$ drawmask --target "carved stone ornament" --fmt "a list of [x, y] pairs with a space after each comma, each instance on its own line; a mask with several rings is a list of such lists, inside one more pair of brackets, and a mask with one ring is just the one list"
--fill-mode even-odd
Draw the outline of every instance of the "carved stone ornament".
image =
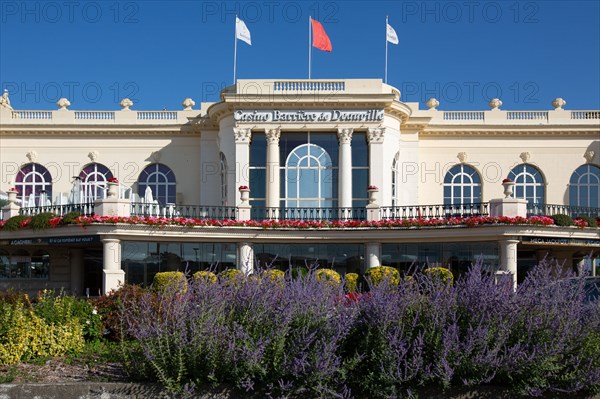
[[502, 104], [503, 104], [501, 100], [497, 98], [493, 98], [495, 99], [490, 100], [488, 104], [492, 110], [500, 109], [498, 108], [502, 106]]
[[134, 104], [129, 98], [125, 98], [120, 102], [120, 106], [122, 107], [122, 110], [129, 110]]
[[251, 135], [251, 129], [249, 128], [234, 128], [234, 137], [235, 143], [250, 143]]
[[435, 110], [440, 104], [438, 100], [434, 98], [430, 98], [426, 103], [426, 105], [430, 108], [428, 109], [433, 109]]
[[182, 105], [186, 111], [188, 110], [192, 110], [192, 107], [195, 106], [195, 102], [190, 98], [186, 98], [182, 103]]
[[99, 158], [99, 152], [95, 150], [94, 150], [90, 152], [89, 151], [88, 156], [92, 162], [97, 162]]
[[557, 98], [553, 100], [552, 105], [556, 110], [561, 109], [568, 103], [562, 98]]
[[159, 163], [160, 161], [161, 155], [160, 151], [155, 151], [151, 153], [150, 158], [151, 162], [155, 163]]
[[37, 163], [38, 159], [38, 153], [34, 150], [30, 150], [26, 155], [30, 162], [35, 163]]
[[338, 134], [337, 132], [338, 139], [340, 144], [350, 144], [353, 132], [353, 128], [338, 128]]
[[71, 104], [69, 100], [65, 98], [61, 98], [57, 101], [56, 105], [60, 107], [60, 109], [67, 109]]
[[385, 132], [385, 128], [368, 128], [367, 135], [367, 140], [369, 144], [374, 143], [383, 143], [384, 139]]
[[268, 128], [270, 129], [265, 129], [265, 133], [267, 144], [277, 144], [279, 143], [280, 135], [281, 133], [280, 128]]
[[468, 154], [465, 152], [459, 152], [457, 155], [457, 157], [461, 163], [466, 163], [468, 159]]
[[585, 152], [584, 157], [587, 161], [589, 163], [591, 163], [593, 160], [595, 156], [595, 151], [593, 150], [589, 150]]
[[519, 155], [523, 162], [524, 163], [528, 163], [531, 157], [530, 153], [528, 152], [523, 152]]
[[13, 109], [11, 105], [10, 106], [9, 93], [7, 89], [4, 89], [3, 95], [0, 98], [0, 107], [3, 107], [8, 109], [12, 111]]

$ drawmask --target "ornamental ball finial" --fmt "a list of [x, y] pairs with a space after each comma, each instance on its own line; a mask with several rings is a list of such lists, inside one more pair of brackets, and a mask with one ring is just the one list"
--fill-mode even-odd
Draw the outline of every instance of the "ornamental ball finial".
[[562, 109], [562, 107], [566, 105], [567, 102], [562, 98], [555, 98], [552, 103], [553, 107], [558, 110], [558, 109]]
[[129, 98], [125, 98], [120, 102], [120, 106], [122, 107], [122, 110], [129, 110], [130, 107], [134, 105], [134, 104]]
[[430, 98], [426, 103], [426, 104], [429, 108], [430, 109], [434, 109], [434, 110], [438, 107], [440, 103], [439, 102], [436, 98]]
[[492, 110], [499, 109], [502, 105], [503, 104], [501, 100], [497, 98], [492, 98], [494, 99], [490, 100], [488, 104]]
[[182, 105], [186, 111], [188, 110], [192, 110], [192, 107], [195, 106], [195, 102], [190, 98], [186, 98], [182, 103]]
[[61, 98], [57, 101], [56, 106], [57, 104], [60, 108], [61, 109], [67, 109], [71, 104], [69, 100], [65, 98]]

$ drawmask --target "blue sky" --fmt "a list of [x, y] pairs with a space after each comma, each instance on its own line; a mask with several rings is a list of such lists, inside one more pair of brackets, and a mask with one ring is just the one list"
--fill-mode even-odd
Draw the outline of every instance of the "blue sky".
[[126, 96], [134, 101], [133, 109], [180, 109], [183, 98], [192, 97], [198, 108], [200, 101], [217, 101], [219, 89], [233, 83], [234, 20], [237, 13], [252, 33], [252, 46], [238, 41], [237, 79], [269, 78], [306, 79], [308, 72], [308, 15], [322, 22], [332, 42], [333, 53], [313, 50], [312, 78], [383, 78], [385, 49], [385, 18], [387, 14], [400, 39], [400, 45], [389, 45], [388, 83], [400, 89], [403, 101], [421, 101], [421, 109], [429, 97], [439, 98], [441, 110], [486, 109], [489, 98], [500, 97], [506, 109], [551, 109], [550, 101], [559, 96], [567, 100], [567, 109], [600, 109], [600, 1], [268, 1], [264, 2], [194, 1], [18, 1], [0, 0], [0, 86], [9, 89], [12, 106], [17, 109], [56, 109], [57, 98], [66, 97], [72, 102], [71, 109], [120, 109], [118, 102]]

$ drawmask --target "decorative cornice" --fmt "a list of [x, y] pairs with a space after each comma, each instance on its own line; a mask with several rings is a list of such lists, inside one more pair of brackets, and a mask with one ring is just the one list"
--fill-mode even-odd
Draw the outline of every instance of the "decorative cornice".
[[251, 130], [252, 129], [248, 128], [235, 127], [234, 129], [233, 127], [234, 135], [234, 139], [236, 144], [243, 143], [248, 143], [249, 145], [251, 138]]
[[384, 139], [385, 132], [385, 128], [383, 127], [379, 127], [377, 128], [368, 128], [367, 131], [367, 141], [369, 144], [376, 143], [383, 143]]
[[279, 127], [275, 128], [269, 128], [265, 129], [265, 133], [267, 144], [278, 144], [279, 142], [280, 137], [281, 133], [281, 129]]
[[350, 144], [351, 142], [353, 132], [354, 128], [338, 128], [338, 134], [337, 132], [338, 139], [340, 144]]

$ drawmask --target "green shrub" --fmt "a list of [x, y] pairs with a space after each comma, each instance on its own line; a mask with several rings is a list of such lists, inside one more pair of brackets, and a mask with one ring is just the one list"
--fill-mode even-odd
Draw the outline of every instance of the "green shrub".
[[9, 201], [5, 199], [0, 199], [0, 209], [5, 207], [5, 206], [9, 204]]
[[365, 275], [370, 281], [373, 286], [379, 285], [382, 281], [386, 280], [389, 284], [394, 285], [398, 285], [400, 281], [400, 275], [397, 269], [389, 266], [377, 266], [368, 269]]
[[444, 284], [448, 284], [452, 285], [454, 280], [452, 272], [449, 269], [440, 267], [432, 267], [424, 270], [425, 275], [427, 275], [431, 280], [438, 281]]
[[597, 228], [598, 227], [598, 223], [596, 219], [596, 218], [583, 215], [579, 216], [575, 219], [586, 221], [589, 227]]
[[4, 230], [9, 231], [15, 231], [27, 226], [29, 223], [30, 219], [28, 216], [22, 215], [18, 215], [11, 218], [6, 221], [3, 227]]
[[0, 303], [0, 344], [0, 364], [5, 365], [13, 364], [42, 357], [63, 355], [69, 353], [78, 353], [83, 349], [84, 345], [82, 326], [77, 318], [71, 318], [63, 324], [56, 324], [48, 323], [33, 311], [25, 308], [23, 304], [19, 302], [13, 305], [6, 303]]
[[46, 229], [51, 227], [50, 220], [57, 217], [56, 215], [50, 212], [43, 212], [45, 213], [40, 213], [32, 217], [30, 223], [30, 227], [34, 230], [41, 230]]
[[72, 211], [63, 215], [61, 220], [60, 223], [62, 225], [74, 224], [76, 219], [81, 216], [81, 213], [77, 211]]
[[33, 307], [34, 313], [43, 319], [47, 324], [56, 325], [63, 325], [72, 320], [76, 320], [81, 324], [84, 337], [89, 340], [94, 340], [102, 337], [102, 325], [101, 318], [97, 310], [91, 302], [85, 299], [81, 299], [61, 293], [57, 294], [50, 290], [44, 290], [38, 294], [38, 298]]
[[358, 283], [359, 275], [356, 273], [347, 273], [345, 276], [345, 289], [347, 293], [356, 293], [358, 290]]
[[215, 284], [217, 281], [217, 275], [214, 273], [210, 271], [197, 271], [199, 272], [195, 272], [192, 276], [193, 281], [195, 281], [199, 280], [206, 283]]
[[569, 215], [561, 214], [557, 214], [551, 217], [554, 221], [555, 225], [560, 226], [569, 226], [573, 225], [573, 220]]
[[187, 281], [183, 272], [172, 271], [170, 272], [160, 272], [156, 273], [153, 279], [152, 288], [153, 292], [181, 292], [185, 293], [187, 290]]
[[290, 269], [290, 272], [292, 279], [303, 278], [304, 278], [308, 275], [308, 271], [309, 272], [307, 267], [294, 267]]
[[283, 271], [276, 269], [268, 269], [261, 272], [260, 275], [261, 278], [270, 282], [281, 283], [283, 283], [285, 279], [285, 274]]
[[322, 268], [316, 270], [315, 274], [318, 281], [325, 282], [332, 286], [339, 286], [341, 283], [341, 277], [338, 272], [332, 269], [326, 268]]
[[219, 273], [218, 277], [220, 282], [225, 285], [230, 285], [237, 286], [239, 282], [240, 282], [245, 278], [244, 274], [241, 270], [232, 268], [230, 269], [226, 269]]

